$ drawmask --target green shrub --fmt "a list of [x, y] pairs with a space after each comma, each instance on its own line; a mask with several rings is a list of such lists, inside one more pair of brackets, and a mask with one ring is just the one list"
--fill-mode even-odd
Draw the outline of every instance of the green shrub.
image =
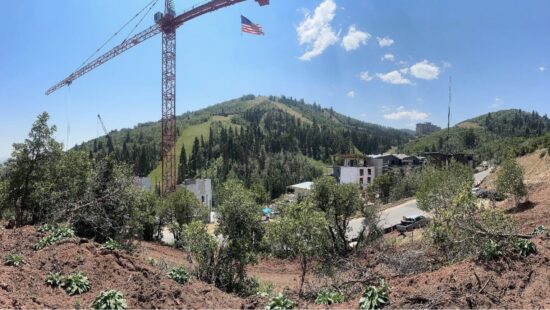
[[55, 226], [45, 223], [47, 224], [44, 224], [37, 229], [37, 231], [42, 233], [49, 232], [53, 231], [55, 228]]
[[168, 277], [181, 284], [184, 284], [188, 282], [190, 277], [188, 272], [183, 266], [179, 266], [179, 267], [174, 268], [169, 272]]
[[48, 235], [41, 239], [34, 245], [34, 249], [37, 250], [43, 249], [45, 247], [51, 245], [69, 238], [74, 237], [74, 231], [67, 225], [59, 225], [56, 227], [46, 224], [39, 228], [39, 232], [41, 228], [43, 232], [48, 232]]
[[71, 295], [75, 295], [84, 293], [88, 291], [91, 287], [90, 283], [88, 279], [84, 274], [80, 272], [75, 273], [71, 274], [65, 278], [62, 285], [67, 294]]
[[492, 240], [489, 241], [482, 246], [480, 254], [480, 258], [485, 261], [495, 260], [501, 257], [503, 253], [500, 244]]
[[100, 249], [104, 251], [108, 251], [111, 252], [120, 249], [121, 247], [120, 243], [110, 238], [107, 241], [101, 245]]
[[527, 256], [531, 254], [533, 254], [537, 252], [535, 244], [532, 241], [524, 239], [519, 239], [515, 244], [515, 248], [519, 255], [522, 256]]
[[4, 259], [5, 265], [11, 266], [18, 267], [23, 263], [23, 259], [21, 255], [19, 254], [7, 254]]
[[127, 309], [127, 304], [121, 292], [114, 290], [107, 290], [101, 292], [94, 300], [90, 306], [94, 309], [101, 310], [105, 309], [116, 310], [120, 310]]
[[535, 228], [531, 234], [532, 235], [534, 236], [543, 234], [548, 232], [544, 225], [540, 225]]
[[289, 299], [281, 293], [278, 294], [278, 295], [272, 298], [271, 298], [269, 302], [265, 308], [267, 310], [288, 310], [293, 309], [295, 305], [294, 302]]
[[315, 301], [316, 304], [327, 305], [337, 304], [341, 303], [345, 301], [345, 297], [342, 293], [335, 291], [334, 292], [328, 291], [321, 291], [318, 295]]
[[64, 280], [64, 278], [60, 273], [56, 272], [50, 272], [47, 276], [45, 281], [47, 285], [51, 286], [52, 287], [58, 287], [62, 285]]
[[368, 286], [365, 290], [359, 302], [359, 309], [380, 309], [384, 307], [389, 301], [389, 297], [390, 289], [387, 283], [382, 279], [379, 287], [372, 286]]

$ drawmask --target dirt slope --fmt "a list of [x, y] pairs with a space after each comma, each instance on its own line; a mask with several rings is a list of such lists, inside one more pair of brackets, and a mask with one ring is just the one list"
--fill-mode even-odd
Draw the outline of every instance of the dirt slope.
[[[90, 242], [81, 243], [77, 240], [48, 247], [39, 251], [34, 251], [31, 246], [42, 236], [32, 227], [25, 227], [20, 229], [0, 231], [0, 254], [3, 258], [6, 253], [21, 253], [26, 263], [18, 268], [0, 265], [0, 308], [72, 308], [79, 304], [86, 309], [101, 290], [116, 289], [122, 292], [130, 308], [240, 308], [242, 300], [232, 295], [226, 294], [211, 286], [195, 280], [185, 285], [181, 285], [168, 278], [165, 273], [150, 265], [137, 255], [131, 256], [122, 253], [102, 254], [98, 245]], [[50, 270], [67, 274], [78, 271], [84, 272], [91, 282], [91, 291], [75, 296], [69, 296], [60, 288], [50, 288], [45, 285], [44, 279]]]

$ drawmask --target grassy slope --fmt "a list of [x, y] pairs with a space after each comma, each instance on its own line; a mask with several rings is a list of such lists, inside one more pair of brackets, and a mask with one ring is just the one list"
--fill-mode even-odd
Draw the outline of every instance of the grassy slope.
[[[212, 116], [208, 121], [200, 124], [190, 126], [186, 128], [182, 131], [180, 136], [177, 141], [176, 148], [176, 165], [179, 165], [179, 161], [181, 153], [181, 149], [182, 145], [185, 145], [186, 153], [189, 159], [195, 137], [200, 138], [201, 134], [206, 141], [209, 137], [209, 131], [210, 125], [214, 122], [219, 121], [225, 126], [233, 126], [237, 127], [239, 126], [231, 123], [231, 116]], [[153, 185], [161, 180], [161, 166], [160, 164], [148, 175]]]

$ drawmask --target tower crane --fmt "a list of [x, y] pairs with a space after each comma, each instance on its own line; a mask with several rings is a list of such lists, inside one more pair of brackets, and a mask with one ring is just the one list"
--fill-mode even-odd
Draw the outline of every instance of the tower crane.
[[114, 145], [112, 141], [112, 137], [111, 136], [107, 130], [105, 125], [99, 113], [97, 116], [97, 117], [107, 138], [107, 142], [108, 152], [110, 153], [114, 152]]
[[[155, 24], [127, 39], [107, 52], [81, 67], [70, 75], [47, 90], [46, 96], [65, 86], [68, 86], [77, 79], [131, 48], [157, 35], [162, 33], [162, 107], [161, 130], [161, 146], [162, 174], [161, 193], [165, 195], [176, 190], [176, 72], [176, 29], [191, 20], [207, 13], [239, 3], [246, 0], [210, 0], [176, 16], [173, 0], [165, 0], [164, 13], [158, 12], [154, 15]], [[261, 6], [268, 5], [270, 0], [254, 0]]]

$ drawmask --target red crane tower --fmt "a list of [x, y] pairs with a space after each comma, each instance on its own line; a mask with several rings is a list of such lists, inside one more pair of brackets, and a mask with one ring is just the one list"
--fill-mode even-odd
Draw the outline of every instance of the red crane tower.
[[[129, 49], [162, 32], [162, 105], [161, 148], [162, 174], [161, 191], [163, 195], [174, 191], [176, 187], [176, 74], [176, 29], [188, 21], [207, 13], [245, 1], [246, 0], [212, 0], [191, 9], [179, 15], [176, 15], [173, 0], [165, 0], [165, 8], [164, 13], [158, 12], [154, 15], [155, 24], [121, 43], [94, 60], [86, 64], [46, 91], [46, 96], [63, 87], [69, 85], [75, 80]], [[255, 0], [261, 6], [268, 5], [270, 0]]]

